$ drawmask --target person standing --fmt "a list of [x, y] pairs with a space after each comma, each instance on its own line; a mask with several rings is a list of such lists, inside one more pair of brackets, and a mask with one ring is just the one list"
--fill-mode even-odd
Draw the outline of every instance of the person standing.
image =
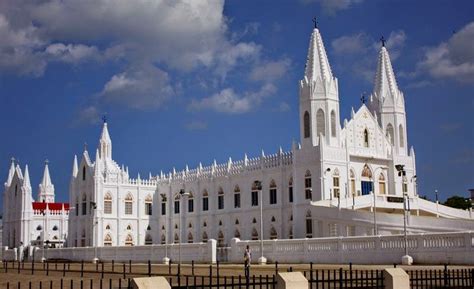
[[244, 254], [244, 264], [245, 276], [247, 285], [248, 287], [250, 276], [250, 272], [251, 256], [251, 252], [249, 246], [250, 245], [247, 245]]

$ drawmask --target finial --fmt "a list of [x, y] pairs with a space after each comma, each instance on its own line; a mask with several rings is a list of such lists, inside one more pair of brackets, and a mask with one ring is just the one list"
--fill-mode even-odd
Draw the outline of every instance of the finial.
[[45, 165], [48, 165], [49, 164], [49, 160], [47, 158], [45, 161]]
[[84, 142], [84, 151], [87, 151], [87, 146], [88, 146], [87, 142]]
[[104, 124], [108, 123], [107, 122], [107, 120], [106, 115], [103, 115], [102, 118]]
[[366, 98], [366, 92], [363, 92], [361, 95], [360, 99], [363, 105], [364, 104], [365, 104], [367, 99]]
[[318, 24], [317, 19], [316, 17], [313, 17], [312, 21], [314, 24], [314, 28], [317, 29], [318, 28]]
[[11, 159], [12, 164], [13, 163], [15, 162], [15, 158], [13, 156]]
[[385, 43], [386, 41], [383, 35], [382, 35], [380, 39], [380, 40], [382, 43], [382, 47], [385, 47]]

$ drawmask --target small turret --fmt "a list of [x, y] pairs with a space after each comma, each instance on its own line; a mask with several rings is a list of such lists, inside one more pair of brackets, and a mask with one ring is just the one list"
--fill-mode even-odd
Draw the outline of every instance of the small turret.
[[28, 166], [27, 164], [25, 167], [24, 179], [23, 182], [23, 187], [26, 188], [30, 188], [31, 190], [31, 185], [29, 173]]
[[11, 164], [8, 174], [7, 182], [6, 180], [5, 186], [10, 186], [15, 172], [15, 160], [12, 156], [11, 160]]
[[72, 177], [75, 178], [77, 177], [78, 173], [78, 168], [77, 155], [74, 155], [74, 158], [72, 172]]
[[49, 169], [49, 162], [47, 159], [45, 162], [45, 166], [42, 180], [39, 186], [38, 201], [41, 202], [53, 203], [55, 198], [54, 186], [51, 180]]
[[103, 127], [99, 143], [100, 153], [100, 157], [104, 160], [108, 160], [112, 159], [112, 143], [108, 130], [107, 122], [105, 117], [102, 119], [104, 120]]

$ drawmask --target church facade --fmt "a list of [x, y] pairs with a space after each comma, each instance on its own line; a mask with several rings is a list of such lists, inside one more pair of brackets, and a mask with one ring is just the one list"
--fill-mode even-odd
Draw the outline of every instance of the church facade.
[[54, 210], [54, 188], [47, 176], [40, 187], [39, 203], [32, 200], [27, 167], [23, 176], [20, 168], [12, 163], [4, 194], [3, 245], [11, 247], [47, 239], [39, 234], [38, 226], [46, 222], [43, 227], [53, 239], [55, 235], [53, 217], [58, 219], [59, 239], [66, 239], [68, 247], [137, 245], [202, 242], [212, 239], [217, 240], [218, 246], [228, 246], [233, 238], [246, 239], [279, 239], [388, 234], [402, 233], [406, 208], [410, 209], [406, 217], [408, 233], [474, 230], [474, 221], [471, 211], [456, 210], [419, 198], [416, 185], [416, 161], [414, 149], [408, 145], [404, 94], [398, 87], [387, 49], [383, 44], [378, 55], [373, 92], [361, 107], [352, 111], [350, 120], [340, 120], [338, 79], [333, 74], [319, 29], [315, 28], [312, 32], [304, 74], [299, 84], [299, 113], [300, 141], [293, 144], [291, 150], [249, 158], [246, 154], [241, 160], [229, 160], [225, 163], [202, 166], [142, 177], [131, 178], [127, 167], [118, 164], [114, 159], [108, 124], [104, 121], [98, 147], [93, 160], [85, 148], [80, 158], [74, 157], [69, 193], [70, 206], [64, 203], [60, 210]]

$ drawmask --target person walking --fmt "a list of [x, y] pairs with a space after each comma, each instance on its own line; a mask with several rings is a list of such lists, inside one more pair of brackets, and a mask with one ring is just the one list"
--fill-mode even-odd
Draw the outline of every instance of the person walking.
[[247, 245], [244, 254], [244, 265], [245, 275], [247, 287], [248, 287], [250, 278], [250, 272], [251, 256], [251, 252], [249, 246], [250, 245]]

